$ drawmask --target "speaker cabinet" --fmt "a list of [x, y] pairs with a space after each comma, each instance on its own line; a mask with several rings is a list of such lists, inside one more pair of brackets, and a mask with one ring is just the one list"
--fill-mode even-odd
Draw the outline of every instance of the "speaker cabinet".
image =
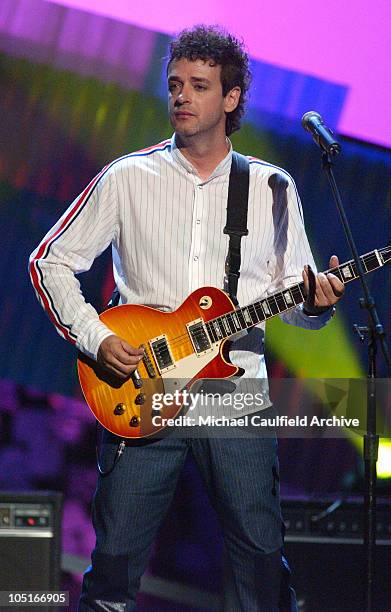
[[[364, 508], [361, 500], [308, 500], [302, 499], [281, 500], [286, 532], [284, 549], [292, 572], [292, 584], [295, 589], [302, 612], [363, 612], [366, 608], [365, 604], [367, 575], [366, 566], [366, 555], [363, 543]], [[391, 612], [391, 582], [389, 576], [391, 564], [391, 505], [389, 500], [383, 501], [379, 500], [377, 512], [377, 544], [375, 552], [374, 597], [372, 612]]]
[[[53, 492], [0, 492], [0, 591], [52, 591], [60, 589], [61, 533], [61, 517], [62, 497], [61, 493]], [[41, 612], [46, 608], [40, 607]], [[47, 608], [52, 612], [54, 608]]]

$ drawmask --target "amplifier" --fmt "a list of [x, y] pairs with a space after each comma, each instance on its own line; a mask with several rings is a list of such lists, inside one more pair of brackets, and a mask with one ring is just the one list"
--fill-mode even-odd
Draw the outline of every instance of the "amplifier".
[[[361, 500], [353, 499], [330, 499], [282, 498], [282, 510], [286, 531], [284, 549], [292, 571], [292, 582], [297, 594], [301, 612], [359, 612], [365, 610], [366, 570], [366, 557], [363, 542], [364, 508]], [[391, 582], [389, 578], [389, 569], [391, 565], [391, 503], [383, 499], [377, 503], [377, 543], [375, 555], [375, 600], [373, 611], [391, 612]]]
[[[334, 543], [363, 544], [364, 514], [363, 502], [355, 498], [331, 500], [331, 499], [284, 498], [281, 503], [286, 532], [285, 541], [302, 541], [321, 543]], [[383, 499], [377, 502], [377, 544], [391, 546], [391, 503]]]
[[[51, 591], [60, 589], [61, 531], [61, 516], [62, 494], [55, 492], [0, 492], [0, 591], [18, 590], [29, 591]], [[43, 611], [44, 607], [39, 608]]]

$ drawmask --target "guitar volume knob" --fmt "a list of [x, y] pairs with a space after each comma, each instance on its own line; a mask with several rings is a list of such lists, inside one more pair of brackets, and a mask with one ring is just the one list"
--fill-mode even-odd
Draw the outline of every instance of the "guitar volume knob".
[[130, 423], [129, 423], [131, 427], [137, 427], [140, 423], [141, 420], [140, 417], [136, 416], [133, 416], [130, 421]]
[[113, 412], [116, 416], [124, 414], [126, 407], [127, 406], [123, 403], [120, 403], [116, 405]]
[[135, 400], [135, 404], [137, 405], [141, 405], [144, 404], [146, 399], [146, 395], [144, 393], [140, 393], [136, 396]]

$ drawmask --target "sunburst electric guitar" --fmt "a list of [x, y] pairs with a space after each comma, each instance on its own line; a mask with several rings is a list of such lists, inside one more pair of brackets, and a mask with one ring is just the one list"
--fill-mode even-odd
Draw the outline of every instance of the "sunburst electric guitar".
[[[156, 434], [163, 429], [167, 419], [175, 418], [183, 406], [180, 392], [202, 379], [229, 378], [240, 373], [239, 368], [229, 362], [226, 341], [240, 331], [250, 329], [257, 324], [292, 308], [304, 301], [304, 284], [299, 283], [245, 307], [236, 308], [226, 293], [214, 287], [203, 287], [193, 292], [175, 312], [167, 313], [141, 305], [119, 305], [100, 314], [101, 321], [117, 335], [134, 347], [144, 347], [144, 355], [134, 375], [123, 381], [109, 374], [95, 362], [80, 354], [78, 361], [79, 380], [87, 403], [97, 419], [106, 429], [123, 438], [142, 438]], [[391, 246], [362, 255], [361, 259], [365, 273], [372, 272], [391, 260]], [[359, 277], [353, 261], [349, 261], [328, 271], [333, 273], [345, 284]], [[155, 397], [170, 397], [158, 410], [159, 419], [152, 418], [157, 414]]]

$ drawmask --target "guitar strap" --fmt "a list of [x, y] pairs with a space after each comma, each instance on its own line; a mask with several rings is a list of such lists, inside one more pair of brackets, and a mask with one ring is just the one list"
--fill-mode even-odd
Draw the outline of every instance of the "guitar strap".
[[106, 306], [106, 309], [108, 309], [119, 305], [120, 299], [120, 294], [118, 289], [115, 285], [115, 287], [109, 301]]
[[226, 225], [223, 232], [229, 235], [229, 245], [225, 265], [225, 270], [224, 289], [229, 295], [235, 306], [238, 306], [237, 292], [238, 280], [240, 276], [241, 254], [241, 237], [248, 235], [247, 223], [249, 184], [249, 163], [248, 158], [236, 152], [233, 152], [229, 182], [227, 208], [227, 218]]

